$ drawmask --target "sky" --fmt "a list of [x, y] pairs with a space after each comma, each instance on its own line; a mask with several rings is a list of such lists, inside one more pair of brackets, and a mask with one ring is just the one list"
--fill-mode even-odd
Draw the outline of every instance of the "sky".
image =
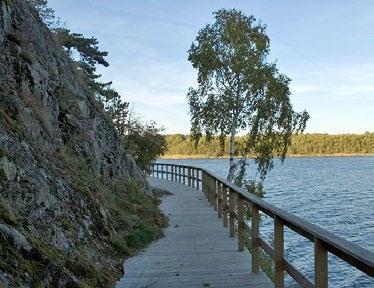
[[165, 128], [165, 133], [189, 133], [190, 125], [186, 96], [188, 88], [196, 85], [196, 73], [187, 58], [187, 52], [200, 29], [213, 21], [212, 12], [222, 8], [236, 8], [248, 15], [253, 15], [267, 26], [267, 33], [271, 40], [270, 60], [276, 61], [280, 71], [292, 79], [291, 86], [292, 95], [291, 100], [296, 111], [307, 110], [311, 117], [307, 125], [306, 133], [361, 133], [374, 130], [374, 0], [339, 0], [333, 1], [311, 0], [277, 0], [244, 0], [240, 1], [196, 0], [183, 1], [179, 0], [90, 0], [83, 1], [69, 0], [49, 0], [49, 4], [72, 31], [95, 37], [99, 40], [100, 49], [109, 52], [108, 60], [111, 65], [107, 68], [100, 68], [99, 72], [103, 75], [103, 80], [112, 80], [114, 88], [132, 105], [143, 121], [153, 120]]

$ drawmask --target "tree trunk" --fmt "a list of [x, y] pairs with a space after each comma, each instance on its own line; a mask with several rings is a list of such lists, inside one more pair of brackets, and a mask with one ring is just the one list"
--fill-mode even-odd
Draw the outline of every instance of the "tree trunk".
[[235, 170], [235, 164], [234, 160], [235, 152], [235, 141], [237, 121], [237, 117], [236, 114], [233, 118], [232, 128], [231, 128], [230, 147], [229, 173], [227, 179], [231, 181], [233, 178]]

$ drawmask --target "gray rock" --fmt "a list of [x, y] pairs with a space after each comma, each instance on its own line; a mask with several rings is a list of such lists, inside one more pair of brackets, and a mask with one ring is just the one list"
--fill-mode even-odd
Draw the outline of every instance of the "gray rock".
[[6, 288], [11, 287], [10, 284], [10, 280], [9, 282], [10, 275], [9, 275], [5, 273], [0, 272], [0, 287], [2, 287]]
[[17, 173], [17, 169], [16, 165], [5, 156], [4, 155], [1, 159], [0, 157], [0, 175], [3, 174], [7, 181], [12, 181], [16, 179]]
[[31, 246], [23, 234], [22, 234], [17, 230], [16, 229], [5, 224], [0, 224], [0, 233], [3, 234], [4, 238], [13, 243], [16, 248], [20, 250], [22, 249], [28, 252], [30, 252], [32, 247]]

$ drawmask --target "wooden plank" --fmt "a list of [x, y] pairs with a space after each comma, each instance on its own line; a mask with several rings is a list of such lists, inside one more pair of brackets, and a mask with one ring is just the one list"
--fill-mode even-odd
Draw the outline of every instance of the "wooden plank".
[[187, 187], [175, 182], [155, 179], [150, 179], [151, 186], [171, 191], [173, 195], [164, 197], [161, 204], [162, 212], [169, 217], [169, 225], [165, 231], [165, 237], [153, 243], [138, 255], [127, 260], [124, 265], [125, 277], [119, 281], [116, 288], [161, 287], [174, 287], [178, 288], [191, 287], [209, 287], [224, 288], [231, 287], [242, 288], [246, 287], [255, 288], [269, 288], [274, 286], [264, 273], [252, 274], [248, 266], [251, 256], [245, 248], [243, 252], [237, 252], [237, 243], [227, 238], [227, 230], [223, 228], [220, 221], [206, 199], [202, 195], [200, 191]]

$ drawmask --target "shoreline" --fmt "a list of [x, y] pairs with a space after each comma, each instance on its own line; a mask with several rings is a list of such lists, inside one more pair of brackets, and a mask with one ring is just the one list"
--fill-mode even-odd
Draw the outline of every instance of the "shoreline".
[[[286, 158], [299, 158], [326, 157], [373, 157], [374, 155], [374, 154], [370, 153], [337, 153], [333, 154], [295, 154], [287, 155]], [[157, 159], [168, 160], [178, 160], [199, 159], [229, 159], [229, 155], [221, 156], [209, 156], [200, 154], [194, 155], [172, 154], [166, 154], [162, 156]], [[234, 157], [237, 159], [240, 157]], [[247, 157], [250, 158], [254, 158], [252, 157]]]

